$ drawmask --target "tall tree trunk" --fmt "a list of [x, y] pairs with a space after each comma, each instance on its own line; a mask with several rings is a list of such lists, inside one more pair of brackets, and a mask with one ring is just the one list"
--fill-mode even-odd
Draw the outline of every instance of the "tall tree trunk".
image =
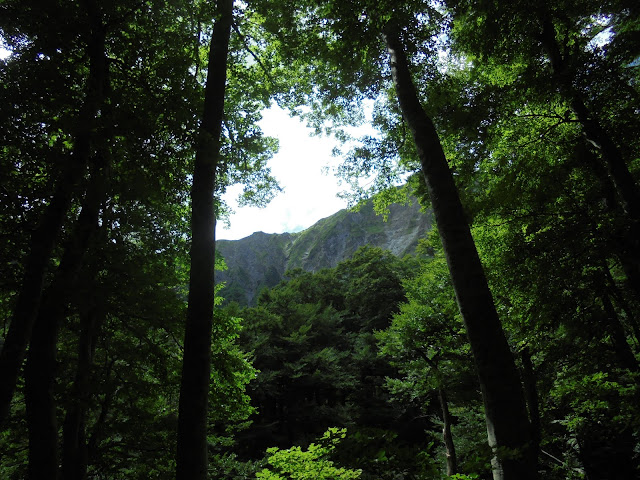
[[[621, 232], [616, 229], [609, 232], [615, 254], [619, 261], [627, 278], [627, 286], [635, 293], [636, 297], [640, 297], [640, 285], [639, 252], [635, 251], [638, 246], [638, 240], [631, 231], [634, 227], [628, 223], [622, 227]], [[590, 142], [584, 142], [576, 146], [576, 152], [581, 158], [585, 165], [590, 168], [599, 180], [602, 189], [607, 211], [612, 214], [619, 212], [622, 208], [617, 188], [607, 168], [603, 163], [601, 157], [595, 154], [589, 147]], [[596, 228], [594, 223], [591, 228]]]
[[[52, 322], [47, 321], [65, 314], [67, 293], [61, 290], [68, 286], [61, 284], [62, 275], [46, 293], [36, 321], [25, 368], [25, 399], [29, 444], [28, 478], [32, 480], [49, 478], [53, 479], [57, 478], [58, 460], [58, 433], [54, 395], [54, 389], [57, 330], [57, 319]], [[49, 315], [44, 314], [45, 309]]]
[[192, 191], [192, 236], [190, 282], [179, 407], [177, 446], [177, 480], [204, 480], [207, 476], [208, 457], [207, 438], [207, 417], [210, 383], [211, 340], [214, 302], [215, 232], [216, 218], [214, 200], [216, 172], [220, 157], [220, 138], [222, 127], [226, 81], [227, 60], [233, 12], [233, 0], [218, 0], [218, 18], [215, 24], [210, 47], [204, 110], [196, 154]]
[[91, 152], [91, 141], [97, 113], [105, 97], [107, 73], [107, 61], [105, 53], [105, 33], [100, 12], [96, 0], [85, 0], [92, 34], [88, 40], [87, 51], [89, 59], [89, 72], [85, 89], [86, 93], [84, 103], [78, 117], [78, 125], [74, 143], [74, 148], [66, 167], [57, 182], [54, 194], [37, 228], [32, 235], [30, 252], [26, 262], [22, 284], [0, 357], [0, 429], [5, 426], [18, 377], [36, 318], [41, 299], [47, 267], [60, 230], [80, 180], [84, 175]]
[[99, 306], [90, 308], [81, 314], [81, 328], [78, 346], [78, 360], [75, 377], [63, 425], [62, 478], [66, 480], [83, 480], [87, 478], [88, 455], [88, 449], [86, 441], [86, 412], [89, 401], [90, 373], [93, 363], [97, 334], [105, 318], [105, 310]]
[[627, 340], [627, 336], [624, 327], [621, 322], [608, 294], [604, 292], [601, 296], [607, 323], [605, 327], [611, 337], [611, 341], [617, 358], [620, 364], [631, 371], [636, 372], [640, 371], [639, 365], [631, 348]]
[[640, 221], [640, 193], [623, 157], [623, 156], [615, 142], [599, 121], [596, 115], [588, 109], [580, 93], [574, 85], [574, 79], [571, 74], [567, 60], [562, 53], [556, 37], [554, 24], [549, 13], [543, 11], [541, 15], [542, 29], [540, 37], [543, 47], [546, 51], [561, 93], [569, 103], [580, 123], [585, 137], [601, 154], [620, 199], [620, 203], [632, 219]]
[[45, 295], [36, 320], [25, 367], [25, 395], [27, 424], [29, 435], [29, 478], [56, 478], [58, 466], [57, 450], [58, 442], [58, 429], [54, 396], [56, 358], [58, 330], [66, 312], [68, 301], [92, 235], [96, 229], [100, 208], [105, 192], [105, 171], [98, 165], [94, 170], [80, 213], [70, 240], [67, 245], [54, 280]]
[[625, 314], [626, 321], [633, 332], [633, 340], [637, 349], [640, 345], [640, 326], [635, 312], [638, 310], [637, 305], [632, 306], [627, 299], [625, 293], [620, 287], [613, 276], [604, 254], [601, 257], [601, 263], [606, 291], [609, 296], [619, 307]]
[[523, 367], [523, 379], [524, 389], [531, 427], [532, 445], [532, 456], [536, 462], [537, 468], [540, 451], [541, 438], [542, 434], [539, 403], [538, 396], [538, 390], [536, 384], [536, 378], [529, 348], [525, 347], [521, 352], [521, 359]]
[[[121, 387], [112, 382], [110, 378], [116, 358], [111, 358], [104, 367], [104, 372], [102, 375], [104, 379], [103, 383], [108, 386], [100, 403], [100, 411], [98, 417], [92, 425], [90, 434], [86, 443], [87, 465], [97, 464], [100, 460], [100, 451], [99, 446], [106, 436], [106, 431], [105, 427], [111, 414], [112, 404], [118, 393]], [[81, 432], [82, 435], [87, 435], [85, 434]]]
[[[621, 242], [620, 255], [623, 268], [630, 284], [640, 298], [640, 191], [617, 144], [598, 119], [598, 115], [589, 110], [581, 93], [574, 85], [575, 79], [570, 70], [568, 60], [563, 54], [557, 39], [554, 24], [551, 14], [543, 10], [540, 15], [542, 27], [539, 38], [549, 58], [559, 90], [578, 118], [584, 135], [588, 142], [597, 149], [606, 168], [606, 172], [615, 189], [619, 204], [629, 219], [626, 231]], [[602, 180], [606, 190], [607, 178]]]
[[433, 123], [422, 108], [410, 74], [408, 62], [398, 35], [393, 31], [386, 31], [385, 37], [390, 56], [391, 69], [402, 114], [410, 129], [417, 149], [450, 272], [459, 308], [464, 321], [472, 350], [483, 396], [489, 443], [493, 451], [492, 465], [494, 480], [533, 479], [537, 476], [530, 449], [531, 436], [524, 398], [517, 369], [503, 331], [454, 181]]

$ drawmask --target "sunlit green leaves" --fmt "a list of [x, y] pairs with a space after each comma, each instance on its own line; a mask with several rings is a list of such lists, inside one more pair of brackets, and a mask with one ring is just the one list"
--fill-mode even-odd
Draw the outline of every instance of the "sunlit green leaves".
[[326, 458], [338, 445], [340, 440], [346, 436], [346, 429], [331, 428], [315, 443], [311, 443], [306, 451], [297, 446], [286, 450], [281, 450], [275, 447], [267, 450], [268, 457], [267, 461], [272, 467], [264, 469], [256, 474], [256, 478], [268, 480], [282, 480], [289, 479], [312, 480], [320, 479], [333, 480], [347, 480], [360, 478], [361, 470], [349, 469], [334, 466], [334, 462]]

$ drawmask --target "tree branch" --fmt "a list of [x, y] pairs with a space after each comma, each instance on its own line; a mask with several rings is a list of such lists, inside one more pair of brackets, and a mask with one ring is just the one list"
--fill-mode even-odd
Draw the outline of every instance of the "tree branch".
[[262, 69], [269, 82], [272, 86], [275, 83], [267, 68], [259, 57], [251, 48], [246, 38], [240, 31], [238, 26], [236, 22], [232, 22], [232, 28], [241, 39], [245, 49], [252, 57]]

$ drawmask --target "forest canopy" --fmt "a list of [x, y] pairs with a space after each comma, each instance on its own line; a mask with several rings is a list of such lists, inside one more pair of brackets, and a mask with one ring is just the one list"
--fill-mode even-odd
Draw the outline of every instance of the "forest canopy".
[[[4, 0], [0, 5], [0, 43], [9, 54], [0, 61], [0, 313], [0, 477], [14, 479], [226, 478], [463, 479], [636, 479], [640, 469], [640, 136], [640, 6], [629, 0], [491, 1], [250, 0], [180, 1], [73, 0], [58, 2]], [[380, 211], [409, 191], [436, 219], [414, 255], [402, 259], [369, 245], [329, 270], [291, 271], [279, 285], [262, 291], [255, 307], [228, 302], [214, 271], [227, 268], [215, 245], [215, 226], [229, 212], [221, 197], [230, 185], [242, 185], [241, 203], [265, 205], [280, 189], [267, 164], [278, 148], [277, 139], [264, 136], [258, 124], [263, 110], [275, 104], [341, 141], [339, 177], [350, 187], [354, 203], [371, 197]], [[362, 123], [371, 104], [373, 134], [353, 139], [349, 127]]]

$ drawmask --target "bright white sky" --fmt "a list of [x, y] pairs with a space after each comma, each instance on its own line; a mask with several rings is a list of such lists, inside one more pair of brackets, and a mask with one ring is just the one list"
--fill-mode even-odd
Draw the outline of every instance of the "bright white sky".
[[[332, 157], [331, 152], [337, 140], [326, 137], [310, 136], [313, 130], [305, 126], [299, 119], [290, 117], [286, 111], [273, 107], [264, 112], [260, 125], [265, 135], [279, 138], [280, 150], [268, 163], [272, 174], [278, 181], [283, 190], [266, 208], [246, 207], [238, 208], [235, 199], [243, 187], [234, 187], [227, 192], [225, 199], [233, 208], [235, 212], [230, 218], [230, 230], [219, 222], [216, 233], [216, 238], [233, 240], [243, 238], [259, 231], [271, 233], [295, 232], [307, 228], [320, 220], [346, 207], [346, 201], [336, 197], [337, 192], [343, 189], [331, 172], [341, 159]], [[329, 166], [329, 174], [323, 174], [323, 168]]]

